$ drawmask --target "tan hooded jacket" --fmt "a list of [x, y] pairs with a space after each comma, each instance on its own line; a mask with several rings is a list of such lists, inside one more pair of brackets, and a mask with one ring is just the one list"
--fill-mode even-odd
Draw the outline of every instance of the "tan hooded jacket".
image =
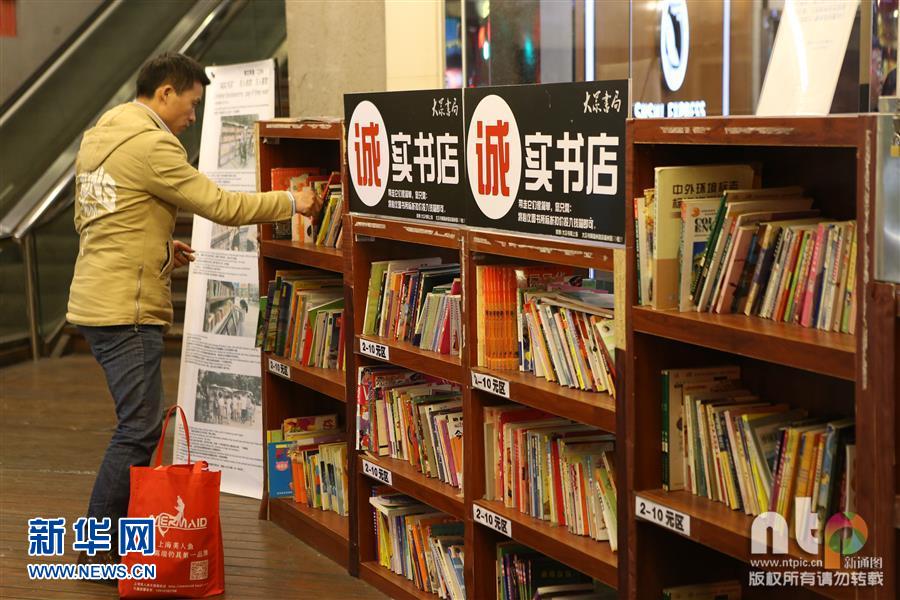
[[102, 116], [95, 127], [85, 132], [76, 161], [76, 189], [75, 226], [80, 236], [80, 247], [70, 291], [67, 319], [74, 324], [93, 326], [136, 324], [171, 325], [173, 313], [169, 277], [175, 263], [172, 238], [177, 210], [181, 208], [221, 224], [240, 225], [288, 219], [293, 211], [291, 198], [285, 191], [257, 194], [225, 192], [190, 165], [183, 146], [152, 110], [135, 102], [116, 106]]

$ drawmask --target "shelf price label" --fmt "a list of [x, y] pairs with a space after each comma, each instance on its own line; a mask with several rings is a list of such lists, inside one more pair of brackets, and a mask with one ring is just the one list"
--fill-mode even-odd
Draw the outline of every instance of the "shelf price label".
[[690, 516], [674, 509], [659, 504], [637, 495], [635, 497], [635, 509], [636, 517], [656, 524], [660, 526], [690, 538]]
[[360, 339], [360, 350], [361, 354], [386, 361], [390, 360], [389, 355], [389, 347], [379, 343], [369, 341], [364, 339]]
[[473, 371], [472, 374], [472, 384], [474, 388], [481, 390], [506, 398], [510, 398], [509, 391], [509, 381]]
[[291, 371], [290, 366], [277, 361], [269, 357], [268, 362], [268, 371], [271, 373], [287, 379], [291, 379]]
[[362, 462], [364, 474], [387, 485], [392, 486], [392, 473], [388, 470], [370, 462], [370, 461], [363, 459]]
[[511, 522], [507, 519], [487, 509], [476, 504], [473, 504], [473, 517], [475, 521], [511, 538]]

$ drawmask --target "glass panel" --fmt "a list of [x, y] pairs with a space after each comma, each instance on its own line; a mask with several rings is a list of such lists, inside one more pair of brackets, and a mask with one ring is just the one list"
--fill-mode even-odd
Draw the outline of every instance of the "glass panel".
[[27, 316], [25, 298], [25, 274], [21, 249], [14, 241], [7, 239], [0, 241], [0, 343], [12, 336], [27, 339], [28, 332], [27, 325]]
[[[52, 74], [46, 82], [29, 100], [26, 107], [0, 129], [0, 216], [6, 213], [71, 142], [78, 136], [118, 89], [129, 74], [134, 73], [160, 41], [194, 5], [190, 2], [169, 3], [165, 10], [159, 10], [159, 5], [152, 2], [124, 3], [103, 21], [88, 41], [78, 48], [61, 68]], [[126, 38], [120, 34], [124, 31], [129, 32]]]

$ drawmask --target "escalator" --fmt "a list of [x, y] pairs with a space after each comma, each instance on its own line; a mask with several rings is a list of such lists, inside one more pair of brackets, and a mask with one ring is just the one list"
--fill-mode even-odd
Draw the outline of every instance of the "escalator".
[[[72, 223], [74, 159], [82, 134], [106, 109], [133, 98], [136, 73], [147, 59], [165, 51], [182, 52], [207, 65], [255, 61], [281, 55], [279, 71], [283, 71], [286, 39], [284, 1], [216, 0], [150, 2], [145, 0], [112, 0], [105, 2], [79, 37], [33, 77], [32, 85], [4, 104], [7, 108], [0, 117], [0, 247], [0, 363], [4, 362], [4, 348], [11, 349], [13, 357], [30, 344], [34, 356], [45, 353], [48, 343], [61, 332], [78, 243]], [[180, 138], [191, 158], [199, 152], [200, 126], [188, 129]], [[181, 218], [178, 234], [189, 238], [190, 217]], [[202, 106], [196, 121], [202, 124]], [[176, 300], [184, 295], [176, 290]]]

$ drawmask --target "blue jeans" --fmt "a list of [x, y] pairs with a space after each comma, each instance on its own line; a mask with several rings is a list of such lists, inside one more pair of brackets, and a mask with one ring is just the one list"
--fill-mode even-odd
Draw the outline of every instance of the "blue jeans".
[[163, 335], [161, 326], [147, 325], [123, 325], [119, 326], [93, 327], [79, 326], [97, 361], [104, 369], [108, 386], [113, 398], [118, 423], [97, 474], [90, 501], [87, 516], [101, 519], [109, 516], [112, 522], [111, 532], [115, 538], [119, 518], [127, 516], [130, 488], [130, 466], [148, 466], [152, 454], [159, 440], [163, 410], [163, 393], [161, 371], [161, 361], [163, 353]]

